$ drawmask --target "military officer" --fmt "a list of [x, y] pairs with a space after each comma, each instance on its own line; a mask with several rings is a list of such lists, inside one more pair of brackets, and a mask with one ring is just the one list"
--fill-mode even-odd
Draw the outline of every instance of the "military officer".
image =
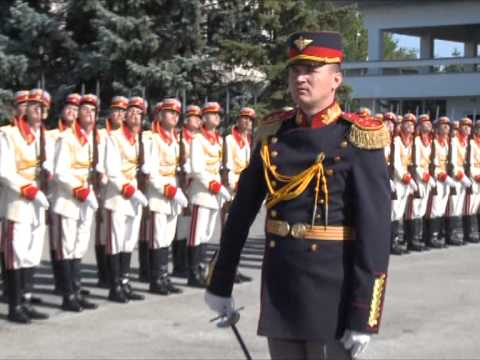
[[467, 217], [464, 222], [466, 228], [464, 231], [466, 235], [465, 240], [469, 242], [476, 243], [480, 241], [479, 234], [479, 220], [478, 222], [480, 203], [480, 120], [475, 122], [473, 130], [473, 135], [470, 141], [470, 148], [469, 169], [472, 180], [472, 192], [469, 196], [469, 207]]
[[[408, 251], [405, 236], [402, 240], [400, 229], [401, 223], [405, 216], [407, 204], [410, 195], [414, 194], [418, 190], [412, 169], [413, 161], [413, 146], [416, 118], [414, 114], [408, 113], [403, 118], [399, 136], [394, 137], [393, 142], [394, 159], [393, 157], [394, 180], [396, 199], [392, 201], [392, 249], [400, 247], [404, 253]], [[407, 232], [408, 228], [411, 223], [406, 222], [404, 237]]]
[[202, 115], [204, 124], [200, 132], [193, 137], [190, 154], [190, 162], [192, 175], [191, 190], [192, 216], [188, 246], [188, 256], [189, 266], [188, 285], [195, 287], [205, 287], [204, 275], [207, 243], [213, 235], [219, 211], [224, 201], [231, 201], [231, 195], [229, 191], [221, 182], [220, 170], [222, 163], [223, 140], [216, 130], [221, 120], [220, 114], [221, 108], [217, 102], [209, 102], [202, 108]]
[[121, 128], [111, 132], [107, 140], [104, 165], [108, 182], [105, 194], [105, 202], [104, 206], [107, 211], [107, 235], [106, 247], [108, 268], [111, 275], [111, 286], [109, 296], [110, 301], [123, 303], [133, 300], [143, 300], [144, 296], [133, 291], [128, 278], [130, 270], [131, 254], [138, 241], [142, 211], [142, 207], [147, 206], [148, 202], [137, 179], [140, 175], [143, 164], [144, 150], [141, 138], [141, 131], [142, 121], [147, 109], [145, 100], [140, 97], [131, 97], [129, 102], [124, 123]]
[[[98, 286], [104, 288], [110, 288], [108, 271], [106, 263], [106, 241], [107, 235], [106, 220], [106, 214], [104, 206], [104, 195], [106, 182], [106, 178], [105, 180], [100, 182], [100, 191], [97, 195], [97, 199], [99, 203], [99, 208], [96, 213], [95, 232], [95, 253], [97, 266]], [[128, 98], [121, 96], [113, 96], [110, 107], [110, 114], [106, 120], [104, 129], [99, 129], [98, 133], [101, 140], [100, 143], [100, 152], [104, 154], [106, 143], [106, 139], [112, 131], [119, 129], [122, 125], [125, 119], [125, 115], [128, 105]], [[102, 166], [104, 159], [100, 157]]]
[[97, 304], [90, 302], [81, 291], [81, 262], [95, 233], [95, 213], [98, 208], [98, 203], [95, 192], [94, 176], [99, 156], [99, 137], [95, 130], [96, 114], [98, 103], [97, 96], [90, 94], [86, 94], [80, 98], [78, 117], [71, 128], [67, 130], [59, 139], [57, 144], [54, 165], [54, 174], [57, 186], [52, 205], [51, 228], [55, 238], [63, 298], [62, 310], [78, 312], [84, 309], [97, 309]]
[[174, 238], [177, 224], [177, 219], [183, 208], [188, 206], [188, 201], [182, 190], [178, 185], [177, 172], [179, 153], [179, 144], [175, 130], [181, 111], [181, 103], [176, 99], [164, 99], [158, 111], [153, 134], [151, 139], [152, 143], [149, 159], [150, 163], [148, 199], [151, 214], [150, 253], [150, 292], [162, 295], [176, 294], [182, 292], [178, 287], [174, 286], [169, 277], [168, 270], [168, 264], [169, 248]]
[[[179, 185], [187, 196], [190, 196], [191, 173], [190, 158], [191, 151], [190, 151], [192, 139], [200, 130], [202, 126], [202, 113], [200, 107], [192, 104], [187, 106], [185, 114], [185, 119], [180, 136]], [[178, 216], [177, 228], [175, 238], [172, 244], [172, 256], [173, 270], [172, 275], [179, 277], [188, 277], [187, 264], [187, 239], [190, 233], [191, 215], [191, 206], [189, 206]]]
[[2, 161], [0, 165], [0, 177], [4, 185], [4, 200], [6, 204], [5, 221], [4, 257], [8, 291], [8, 301], [9, 309], [8, 320], [20, 323], [28, 323], [33, 319], [47, 319], [48, 315], [37, 311], [31, 304], [34, 269], [40, 263], [45, 233], [45, 210], [50, 208], [45, 192], [41, 190], [45, 184], [45, 172], [43, 168], [46, 157], [45, 131], [42, 124], [43, 104], [43, 90], [35, 89], [29, 92], [26, 114], [17, 120], [17, 124], [8, 131], [3, 133], [0, 142], [0, 152], [2, 156]]
[[260, 141], [249, 165], [240, 176], [237, 195], [233, 201], [222, 237], [220, 250], [214, 258], [205, 299], [210, 308], [223, 316], [233, 313], [232, 287], [241, 252], [251, 225], [265, 197], [268, 214], [266, 222], [266, 242], [262, 275], [261, 310], [258, 333], [267, 337], [272, 358], [309, 358], [345, 359], [356, 356], [368, 345], [370, 335], [379, 331], [386, 282], [390, 242], [390, 190], [383, 150], [390, 138], [383, 124], [370, 117], [363, 118], [351, 113], [343, 113], [335, 99], [336, 92], [342, 81], [340, 66], [343, 56], [340, 34], [331, 32], [317, 33], [301, 32], [289, 37], [289, 89], [298, 108], [291, 111], [274, 113], [262, 121], [257, 132]]

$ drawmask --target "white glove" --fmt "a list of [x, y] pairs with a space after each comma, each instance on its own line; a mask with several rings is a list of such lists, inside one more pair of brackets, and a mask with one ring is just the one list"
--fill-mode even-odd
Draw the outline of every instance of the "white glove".
[[449, 176], [447, 176], [445, 182], [447, 185], [451, 187], [455, 187], [456, 186], [456, 182]]
[[47, 198], [43, 192], [39, 190], [36, 195], [33, 201], [36, 205], [42, 208], [47, 209], [49, 208], [49, 203]]
[[144, 163], [141, 168], [141, 170], [145, 175], [149, 175], [151, 172], [150, 165], [146, 163]]
[[472, 185], [472, 181], [466, 176], [464, 176], [461, 181], [462, 185], [466, 188], [470, 188]]
[[148, 201], [144, 194], [139, 190], [137, 189], [132, 196], [132, 200], [136, 201], [137, 202], [144, 207], [148, 206]]
[[95, 195], [93, 191], [90, 191], [86, 199], [85, 200], [85, 205], [95, 210], [97, 210], [99, 206], [98, 202]]
[[371, 337], [370, 335], [349, 330], [345, 330], [344, 334], [340, 341], [342, 343], [346, 350], [349, 350], [351, 355], [353, 359], [357, 358], [360, 355], [365, 351], [370, 341]]
[[183, 208], [188, 206], [188, 200], [187, 198], [181, 189], [182, 188], [177, 188], [175, 195], [173, 199], [173, 200]]
[[211, 293], [207, 290], [205, 291], [204, 300], [205, 302], [211, 310], [217, 313], [221, 316], [225, 316], [228, 317], [235, 312], [234, 307], [234, 301], [232, 297], [222, 297], [215, 295]]
[[411, 180], [409, 184], [409, 186], [412, 190], [414, 192], [418, 191], [418, 187], [414, 180]]
[[392, 179], [389, 179], [390, 186], [391, 190], [391, 192], [395, 192], [396, 190], [395, 184]]
[[229, 192], [227, 188], [222, 185], [219, 192], [220, 195], [226, 202], [231, 201], [232, 197], [231, 193]]
[[436, 187], [436, 183], [433, 177], [430, 177], [429, 182], [430, 187], [432, 187], [432, 188]]

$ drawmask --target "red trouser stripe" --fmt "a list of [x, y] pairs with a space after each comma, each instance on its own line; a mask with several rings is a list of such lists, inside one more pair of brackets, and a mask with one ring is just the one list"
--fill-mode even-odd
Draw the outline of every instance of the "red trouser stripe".
[[196, 230], [197, 224], [199, 206], [197, 205], [193, 205], [192, 208], [191, 224], [189, 237], [188, 246], [194, 247], [196, 245], [195, 242], [196, 233], [197, 229]]

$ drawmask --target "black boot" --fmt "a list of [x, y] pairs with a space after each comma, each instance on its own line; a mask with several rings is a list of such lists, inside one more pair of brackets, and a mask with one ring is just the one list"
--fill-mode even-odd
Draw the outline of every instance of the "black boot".
[[164, 247], [160, 249], [160, 270], [162, 282], [164, 283], [169, 293], [174, 294], [179, 294], [183, 292], [180, 288], [176, 287], [171, 281], [168, 274], [169, 251], [169, 247]]
[[470, 243], [476, 243], [480, 242], [479, 234], [478, 233], [479, 229], [478, 228], [477, 217], [474, 215], [463, 216], [463, 225], [464, 237], [464, 241]]
[[173, 269], [172, 276], [184, 278], [188, 278], [187, 261], [187, 239], [182, 239], [180, 240], [174, 240], [171, 245], [172, 251], [172, 257]]
[[201, 269], [200, 263], [201, 255], [200, 253], [201, 249], [199, 245], [194, 247], [188, 247], [188, 263], [189, 267], [188, 286], [200, 288], [206, 288], [206, 282]]
[[161, 262], [162, 262], [162, 249], [151, 249], [149, 252], [150, 257], [149, 261], [150, 265], [150, 284], [149, 291], [155, 294], [164, 295], [164, 296], [169, 294], [169, 289], [168, 291], [167, 285], [162, 276]]
[[9, 310], [8, 315], [8, 321], [24, 324], [28, 324], [32, 321], [21, 304], [21, 275], [20, 270], [9, 270], [5, 272], [6, 276], [7, 284], [8, 288], [7, 292], [8, 294], [8, 306]]
[[145, 298], [144, 296], [133, 291], [132, 287], [129, 283], [129, 277], [131, 258], [131, 253], [123, 252], [120, 255], [120, 272], [122, 288], [126, 296], [130, 300], [144, 300]]
[[57, 260], [56, 254], [56, 250], [51, 250], [50, 253], [51, 263], [52, 267], [52, 271], [54, 286], [54, 293], [57, 294], [61, 294], [62, 292], [61, 276], [60, 272], [63, 271], [60, 269], [61, 265], [60, 264], [60, 260]]
[[443, 241], [439, 239], [440, 223], [440, 218], [431, 218], [424, 221], [428, 223], [427, 227], [428, 231], [427, 235], [424, 237], [426, 240], [427, 245], [431, 248], [438, 249], [444, 247]]
[[106, 265], [106, 260], [105, 245], [98, 244], [96, 245], [95, 246], [95, 252], [97, 267], [97, 271], [98, 281], [97, 286], [101, 288], [109, 288], [107, 272]]
[[120, 254], [114, 255], [107, 255], [106, 260], [107, 258], [107, 266], [109, 270], [109, 273], [111, 277], [110, 282], [110, 289], [108, 299], [111, 301], [121, 303], [127, 303], [129, 300], [125, 294], [121, 285], [120, 274]]
[[142, 282], [146, 283], [150, 282], [150, 274], [149, 253], [148, 242], [146, 241], [139, 241], [138, 251], [139, 269], [139, 281]]
[[402, 255], [403, 251], [399, 241], [399, 221], [393, 221], [391, 224], [391, 231], [392, 229], [391, 236], [391, 254], [394, 255]]
[[448, 247], [447, 240], [447, 217], [445, 216], [443, 216], [439, 218], [439, 225], [440, 229], [439, 230], [439, 239], [441, 243], [442, 241], [443, 247], [447, 248]]
[[61, 307], [63, 311], [81, 312], [82, 308], [78, 301], [73, 289], [73, 282], [72, 277], [70, 260], [62, 260], [58, 261], [59, 271], [59, 277], [61, 289], [63, 297], [62, 305]]
[[6, 270], [4, 253], [3, 250], [0, 254], [0, 265], [2, 284], [3, 288], [3, 292], [2, 297], [4, 298], [5, 302], [8, 302], [8, 293], [7, 288], [8, 290], [7, 283], [7, 270]]
[[28, 295], [29, 301], [29, 302], [33, 304], [40, 304], [44, 301], [39, 297], [37, 297], [33, 295], [34, 282], [34, 277], [36, 268], [34, 267], [30, 267], [28, 268], [23, 268], [21, 272], [22, 276], [23, 288], [23, 293]]
[[84, 293], [82, 293], [81, 284], [81, 259], [74, 259], [70, 261], [71, 269], [73, 290], [77, 301], [83, 309], [92, 310], [98, 308], [98, 305], [94, 303], [89, 301]]
[[408, 242], [408, 246], [409, 250], [416, 251], [420, 251], [424, 250], [425, 247], [422, 241], [422, 232], [423, 228], [422, 221], [421, 219], [414, 219], [412, 220], [405, 221], [410, 224], [408, 224], [409, 229]]
[[459, 246], [463, 244], [463, 228], [462, 224], [461, 217], [457, 216], [446, 217], [446, 243], [455, 246]]
[[403, 221], [399, 222], [398, 233], [398, 240], [399, 246], [402, 251], [402, 254], [407, 254], [410, 252], [408, 248], [408, 241], [407, 243], [408, 232], [411, 230], [408, 228], [408, 224], [406, 225], [407, 222], [403, 220]]

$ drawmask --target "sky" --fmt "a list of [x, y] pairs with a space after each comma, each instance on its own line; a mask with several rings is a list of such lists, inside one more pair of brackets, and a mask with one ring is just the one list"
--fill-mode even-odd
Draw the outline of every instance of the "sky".
[[[462, 57], [464, 53], [463, 44], [455, 42], [440, 40], [435, 40], [434, 46], [435, 50], [435, 57], [451, 57], [454, 50], [457, 49], [459, 50]], [[417, 55], [419, 51], [420, 41], [418, 37], [402, 35], [394, 34], [393, 38], [398, 41], [398, 45], [401, 47], [408, 48], [408, 49], [412, 48], [417, 50]]]

